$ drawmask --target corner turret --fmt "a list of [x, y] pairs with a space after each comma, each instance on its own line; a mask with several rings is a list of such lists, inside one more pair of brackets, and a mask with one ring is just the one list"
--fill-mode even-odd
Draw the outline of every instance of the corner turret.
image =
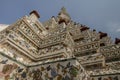
[[40, 19], [40, 17], [39, 13], [35, 10], [32, 11], [28, 14], [30, 14], [29, 18], [33, 21], [31, 22], [34, 22], [38, 20], [39, 17]]

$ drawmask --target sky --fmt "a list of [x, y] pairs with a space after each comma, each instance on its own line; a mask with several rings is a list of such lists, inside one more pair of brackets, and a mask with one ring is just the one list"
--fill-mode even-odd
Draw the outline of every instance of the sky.
[[0, 0], [0, 24], [9, 24], [16, 23], [14, 22], [25, 15], [29, 15], [29, 13], [33, 10], [37, 10], [41, 17], [40, 16], [40, 21], [43, 22], [47, 20], [53, 16], [57, 16], [57, 15], [62, 7], [64, 6], [65, 7], [67, 11], [70, 15], [73, 21], [77, 22], [78, 23], [86, 25], [92, 29], [96, 29], [98, 32], [100, 31], [108, 33], [108, 35], [112, 37], [113, 41], [116, 37], [120, 38], [120, 0]]

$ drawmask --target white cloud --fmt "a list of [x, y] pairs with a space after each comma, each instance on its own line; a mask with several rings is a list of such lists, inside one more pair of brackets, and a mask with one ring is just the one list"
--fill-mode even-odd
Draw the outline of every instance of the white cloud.
[[120, 29], [117, 29], [117, 32], [120, 32]]
[[112, 33], [116, 32], [120, 32], [120, 23], [118, 22], [109, 22], [111, 23], [107, 23], [107, 30], [110, 32], [114, 32]]
[[9, 26], [10, 25], [0, 24], [0, 31], [1, 31]]

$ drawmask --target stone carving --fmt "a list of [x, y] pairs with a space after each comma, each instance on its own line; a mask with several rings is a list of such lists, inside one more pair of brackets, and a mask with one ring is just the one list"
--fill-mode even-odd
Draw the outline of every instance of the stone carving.
[[[32, 75], [30, 76], [33, 76], [33, 80], [47, 80], [45, 79], [52, 80], [74, 80], [78, 79], [79, 75], [79, 73], [82, 74], [82, 72], [84, 76], [85, 74], [85, 73], [81, 71], [83, 71], [82, 68], [81, 69], [79, 65], [77, 66], [71, 64], [71, 62], [67, 62], [67, 63], [63, 65], [61, 62], [59, 63], [60, 62], [56, 63], [55, 62], [54, 66], [50, 65], [44, 66], [39, 66], [41, 67], [31, 69], [30, 73], [28, 73]], [[85, 79], [87, 76], [86, 77], [82, 76], [80, 76], [84, 78], [82, 79], [85, 80]], [[36, 74], [37, 72], [37, 76]]]

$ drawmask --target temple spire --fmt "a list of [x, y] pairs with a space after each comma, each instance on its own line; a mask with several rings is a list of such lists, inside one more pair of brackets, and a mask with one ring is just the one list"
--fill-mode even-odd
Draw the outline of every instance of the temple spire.
[[64, 7], [62, 7], [60, 12], [59, 13], [59, 14], [63, 14], [70, 18], [70, 16], [66, 10], [66, 8]]
[[58, 22], [60, 23], [64, 22], [65, 24], [69, 23], [69, 22], [71, 19], [70, 15], [67, 13], [69, 12], [67, 12], [65, 7], [62, 7], [58, 15]]

